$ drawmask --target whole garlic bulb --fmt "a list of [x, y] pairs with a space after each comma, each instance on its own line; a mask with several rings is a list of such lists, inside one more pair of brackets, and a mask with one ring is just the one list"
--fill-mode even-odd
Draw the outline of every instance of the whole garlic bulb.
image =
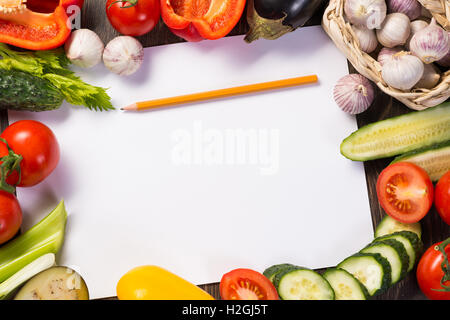
[[426, 21], [422, 20], [415, 20], [410, 23], [410, 34], [405, 44], [405, 46], [408, 50], [409, 48], [409, 44], [411, 40], [412, 37], [419, 31], [427, 27], [428, 25], [428, 23]]
[[110, 71], [123, 76], [127, 76], [136, 72], [140, 67], [143, 61], [144, 52], [143, 47], [139, 41], [130, 36], [118, 36], [109, 42], [105, 48], [103, 55], [103, 60], [105, 65]]
[[352, 28], [355, 34], [358, 39], [360, 47], [361, 50], [367, 53], [371, 53], [372, 52], [377, 48], [378, 44], [377, 38], [374, 30], [367, 29], [366, 27], [360, 26], [352, 26]]
[[439, 26], [437, 24], [433, 17], [431, 21], [427, 27], [423, 29], [418, 31], [411, 39], [409, 46], [412, 53], [421, 59], [424, 63], [428, 64], [441, 59], [448, 53], [450, 44], [448, 32]]
[[399, 47], [390, 48], [384, 47], [381, 49], [378, 55], [377, 60], [380, 64], [381, 66], [385, 65], [383, 64], [390, 59], [392, 55], [393, 55], [399, 52], [403, 51], [403, 48], [399, 46]]
[[438, 83], [441, 77], [438, 69], [435, 65], [431, 64], [425, 64], [424, 67], [424, 72], [420, 80], [416, 83], [414, 87], [417, 88], [421, 88], [430, 89], [436, 86]]
[[369, 108], [373, 101], [375, 93], [372, 85], [368, 79], [359, 74], [350, 74], [341, 78], [334, 87], [333, 92], [334, 99], [340, 108], [345, 112], [352, 114], [358, 114], [363, 112]]
[[347, 18], [352, 24], [365, 27], [369, 29], [373, 29], [378, 28], [386, 17], [387, 8], [386, 4], [384, 0], [346, 0], [344, 4], [344, 11]]
[[385, 62], [382, 68], [382, 77], [385, 82], [390, 86], [397, 89], [404, 90], [410, 90], [421, 78], [424, 72], [424, 65], [420, 59], [413, 55], [409, 52], [402, 51], [391, 56], [389, 60]]
[[102, 60], [102, 56], [104, 48], [104, 45], [102, 41], [96, 33], [88, 29], [80, 29], [72, 32], [70, 37], [66, 42], [64, 46], [67, 58], [75, 65], [84, 68], [90, 68], [98, 64]]
[[387, 15], [384, 21], [381, 26], [381, 28], [376, 30], [377, 37], [379, 41], [383, 46], [391, 48], [396, 46], [405, 44], [408, 37], [410, 33], [410, 20], [405, 14], [401, 13], [392, 13]]
[[422, 7], [420, 3], [416, 0], [386, 0], [388, 9], [388, 12], [391, 13], [397, 12], [406, 14], [409, 18], [410, 20], [414, 20], [420, 17], [422, 11]]

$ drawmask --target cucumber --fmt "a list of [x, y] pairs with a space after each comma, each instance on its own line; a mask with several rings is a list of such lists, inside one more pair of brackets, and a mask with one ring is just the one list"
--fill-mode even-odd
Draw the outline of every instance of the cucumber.
[[335, 294], [330, 284], [321, 275], [314, 271], [306, 268], [298, 267], [292, 267], [286, 269], [275, 275], [274, 280], [274, 285], [277, 289], [279, 296], [282, 300], [335, 300]]
[[394, 239], [386, 239], [374, 242], [365, 248], [361, 250], [361, 253], [378, 253], [388, 260], [391, 267], [391, 284], [394, 284], [404, 278], [406, 274], [409, 267], [409, 257], [407, 253], [405, 248], [402, 243]]
[[375, 238], [377, 238], [389, 234], [400, 231], [409, 231], [413, 232], [417, 234], [419, 238], [421, 238], [422, 232], [421, 224], [419, 222], [417, 223], [407, 224], [399, 222], [388, 215], [386, 215], [381, 221], [378, 225], [375, 230]]
[[274, 265], [266, 269], [263, 273], [263, 275], [269, 279], [271, 281], [273, 281], [274, 278], [276, 274], [277, 274], [280, 272], [289, 268], [295, 267], [294, 265], [286, 263], [282, 264], [280, 264]]
[[371, 296], [373, 296], [385, 292], [389, 287], [391, 283], [391, 268], [388, 260], [379, 254], [377, 253], [357, 253], [341, 262], [337, 267], [345, 270], [351, 274], [356, 278], [364, 285]]
[[397, 232], [383, 236], [374, 239], [374, 242], [378, 241], [382, 241], [390, 239], [396, 240], [402, 243], [408, 255], [409, 259], [408, 267], [407, 272], [411, 271], [418, 260], [420, 256], [423, 249], [423, 245], [420, 239], [415, 232], [408, 231], [401, 231]]
[[413, 163], [424, 169], [428, 174], [432, 181], [437, 181], [448, 171], [450, 171], [450, 139], [448, 141], [425, 148], [410, 152], [394, 159], [393, 163], [402, 161], [409, 162]]
[[394, 156], [450, 140], [450, 102], [446, 102], [436, 107], [425, 109], [427, 110], [413, 112], [367, 125], [354, 132], [341, 143], [341, 153], [349, 159], [357, 161], [364, 161]]
[[335, 300], [365, 300], [370, 296], [367, 290], [361, 282], [348, 272], [342, 269], [335, 268], [331, 268], [326, 271], [323, 276], [329, 283], [333, 289], [335, 293]]
[[60, 107], [64, 99], [62, 93], [54, 86], [46, 80], [21, 71], [8, 71], [0, 68], [0, 107], [9, 109], [29, 111], [43, 111], [56, 109]]

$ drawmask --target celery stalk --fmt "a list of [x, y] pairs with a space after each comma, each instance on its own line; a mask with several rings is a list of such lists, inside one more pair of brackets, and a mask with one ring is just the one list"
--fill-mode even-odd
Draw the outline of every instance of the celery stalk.
[[56, 254], [62, 246], [64, 237], [67, 214], [63, 201], [61, 201], [57, 207], [48, 215], [37, 224], [29, 230], [15, 239], [0, 248], [0, 282], [3, 282], [21, 269], [39, 257], [45, 254], [50, 253]]
[[5, 299], [10, 296], [13, 291], [21, 285], [36, 275], [45, 270], [51, 267], [55, 264], [55, 254], [49, 253], [38, 258], [17, 272], [12, 276], [2, 283], [0, 285], [0, 300]]

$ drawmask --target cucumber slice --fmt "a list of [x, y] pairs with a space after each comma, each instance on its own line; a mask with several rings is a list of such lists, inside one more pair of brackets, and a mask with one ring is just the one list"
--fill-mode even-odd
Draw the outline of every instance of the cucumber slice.
[[411, 271], [418, 260], [421, 254], [423, 247], [423, 245], [420, 239], [416, 233], [408, 231], [401, 231], [390, 234], [376, 238], [374, 242], [378, 241], [382, 241], [390, 239], [396, 240], [402, 243], [408, 255], [409, 259], [408, 267], [407, 272]]
[[295, 265], [286, 263], [282, 264], [280, 264], [274, 265], [266, 269], [263, 273], [263, 275], [273, 282], [273, 280], [276, 274], [277, 274], [280, 272], [289, 268], [295, 267]]
[[348, 272], [342, 269], [335, 268], [331, 268], [326, 271], [322, 276], [329, 282], [335, 293], [335, 300], [365, 300], [370, 296], [367, 290], [361, 282]]
[[443, 143], [434, 145], [428, 148], [421, 149], [405, 154], [394, 159], [393, 163], [404, 161], [413, 163], [421, 167], [427, 172], [429, 176], [432, 181], [438, 181], [446, 172], [450, 171], [450, 140]]
[[341, 262], [337, 267], [345, 270], [351, 274], [361, 282], [366, 288], [371, 296], [373, 296], [385, 292], [389, 287], [391, 283], [391, 268], [388, 260], [379, 254], [377, 253], [358, 253]]
[[309, 269], [298, 267], [289, 268], [275, 275], [274, 280], [274, 284], [278, 291], [279, 295], [282, 300], [334, 300], [335, 296], [334, 291], [328, 281], [315, 271]]
[[388, 260], [391, 266], [391, 284], [394, 284], [403, 279], [407, 272], [409, 265], [409, 257], [407, 253], [405, 248], [402, 243], [396, 240], [392, 239], [386, 239], [374, 242], [367, 247], [362, 250], [361, 249], [361, 253], [378, 253]]
[[344, 140], [341, 145], [341, 154], [352, 160], [359, 161], [364, 161], [394, 156], [450, 140], [450, 103], [444, 103], [438, 106], [421, 111], [413, 112], [367, 125], [359, 129]]
[[399, 222], [388, 215], [386, 215], [381, 221], [376, 228], [375, 233], [375, 238], [394, 233], [400, 231], [409, 231], [413, 232], [417, 234], [419, 238], [421, 238], [422, 232], [421, 224], [417, 223], [407, 224]]

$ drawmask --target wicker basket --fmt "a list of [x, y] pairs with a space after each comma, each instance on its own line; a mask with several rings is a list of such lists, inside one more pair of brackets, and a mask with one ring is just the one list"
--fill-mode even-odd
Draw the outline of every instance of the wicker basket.
[[[344, 0], [331, 0], [323, 16], [322, 25], [326, 32], [334, 42], [337, 47], [342, 51], [358, 72], [377, 84], [379, 88], [387, 94], [395, 98], [414, 110], [422, 110], [436, 105], [447, 100], [450, 96], [450, 69], [442, 74], [440, 81], [433, 89], [414, 89], [410, 91], [403, 91], [391, 87], [384, 82], [381, 76], [381, 65], [370, 55], [360, 50], [359, 42], [349, 23], [344, 20]], [[450, 0], [418, 0], [422, 5], [430, 11], [438, 23], [450, 32]]]

